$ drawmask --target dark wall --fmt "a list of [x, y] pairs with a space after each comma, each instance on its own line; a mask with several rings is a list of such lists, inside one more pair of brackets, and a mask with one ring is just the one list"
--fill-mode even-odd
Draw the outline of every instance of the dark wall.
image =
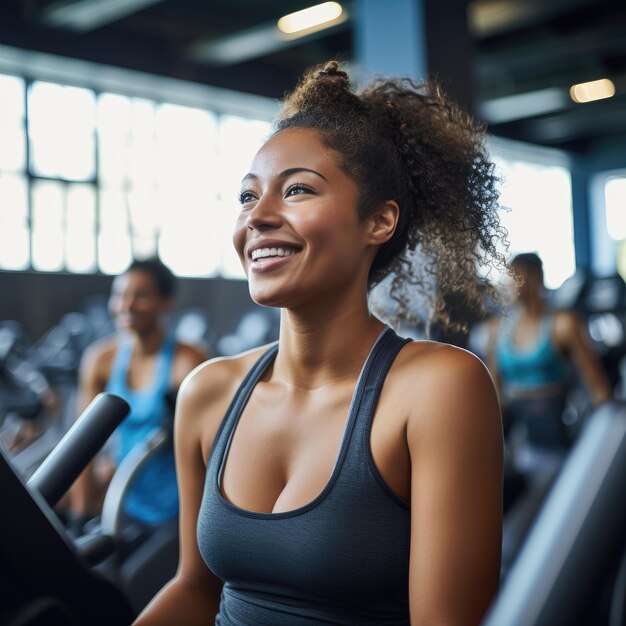
[[[69, 312], [80, 311], [89, 298], [108, 295], [113, 277], [102, 275], [55, 274], [29, 272], [0, 272], [0, 320], [12, 319], [18, 321], [31, 339], [35, 341], [59, 321], [62, 316]], [[242, 313], [256, 306], [249, 296], [247, 282], [240, 280], [212, 279], [188, 279], [180, 278], [176, 310], [197, 307], [206, 311], [215, 334], [219, 337], [233, 330]]]

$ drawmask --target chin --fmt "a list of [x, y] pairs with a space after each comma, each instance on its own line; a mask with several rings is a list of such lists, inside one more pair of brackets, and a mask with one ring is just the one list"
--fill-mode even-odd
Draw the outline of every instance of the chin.
[[253, 301], [260, 306], [276, 308], [290, 308], [296, 306], [300, 298], [295, 294], [285, 290], [271, 289], [256, 287], [249, 283], [249, 294]]

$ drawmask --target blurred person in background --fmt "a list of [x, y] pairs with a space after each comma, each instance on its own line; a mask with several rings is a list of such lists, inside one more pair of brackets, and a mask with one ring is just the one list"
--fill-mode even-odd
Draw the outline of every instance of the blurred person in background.
[[[172, 309], [177, 282], [171, 271], [157, 258], [134, 261], [125, 272], [114, 279], [109, 302], [110, 311], [115, 320], [118, 331], [115, 335], [96, 342], [86, 350], [81, 361], [77, 415], [81, 413], [98, 393], [106, 391], [119, 395], [130, 404], [131, 412], [115, 433], [106, 453], [102, 454], [84, 471], [70, 491], [71, 523], [75, 532], [79, 532], [84, 522], [100, 513], [105, 493], [116, 467], [132, 449], [156, 428], [161, 427], [171, 430], [176, 392], [186, 375], [206, 359], [205, 354], [195, 346], [177, 342], [172, 332], [167, 329], [167, 317]], [[178, 494], [172, 440], [148, 462], [137, 477], [125, 500], [124, 509], [130, 519], [149, 528], [176, 519], [178, 512]]]
[[601, 365], [591, 348], [585, 326], [573, 312], [566, 310], [551, 310], [546, 298], [543, 276], [543, 263], [536, 253], [522, 253], [514, 257], [510, 263], [516, 291], [514, 304], [501, 315], [490, 321], [487, 355], [488, 364], [496, 382], [503, 408], [505, 431], [510, 434], [513, 462], [520, 471], [532, 474], [545, 470], [553, 470], [559, 466], [572, 443], [567, 427], [562, 418], [574, 373], [573, 368], [588, 391], [592, 405], [598, 405], [611, 397], [611, 389]]

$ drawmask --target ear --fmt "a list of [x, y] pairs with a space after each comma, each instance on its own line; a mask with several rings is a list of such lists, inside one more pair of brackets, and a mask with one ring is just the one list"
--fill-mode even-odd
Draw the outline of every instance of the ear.
[[376, 246], [381, 245], [388, 241], [393, 235], [397, 226], [400, 210], [396, 201], [388, 200], [381, 204], [368, 218], [368, 243]]

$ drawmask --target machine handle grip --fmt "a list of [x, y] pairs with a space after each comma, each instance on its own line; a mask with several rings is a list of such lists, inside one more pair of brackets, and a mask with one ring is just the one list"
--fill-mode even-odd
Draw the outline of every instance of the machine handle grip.
[[108, 438], [131, 411], [128, 403], [120, 397], [109, 393], [100, 393], [93, 400], [39, 467], [26, 484], [31, 489], [37, 490], [50, 506], [54, 506], [104, 444]]

